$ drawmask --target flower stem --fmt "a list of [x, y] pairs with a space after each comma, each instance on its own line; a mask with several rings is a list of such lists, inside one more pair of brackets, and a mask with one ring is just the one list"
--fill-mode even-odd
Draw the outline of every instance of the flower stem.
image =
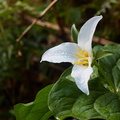
[[94, 64], [105, 78], [110, 86], [112, 87], [112, 90], [115, 94], [116, 92], [116, 90], [114, 85], [111, 79], [110, 78], [103, 69], [99, 66], [97, 62], [94, 63]]

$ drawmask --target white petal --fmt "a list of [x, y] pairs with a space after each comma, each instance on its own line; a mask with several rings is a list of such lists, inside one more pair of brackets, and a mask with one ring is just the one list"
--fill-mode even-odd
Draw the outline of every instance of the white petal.
[[78, 35], [78, 44], [82, 50], [84, 50], [90, 53], [92, 53], [92, 51], [91, 44], [93, 35], [95, 31], [96, 27], [98, 23], [102, 18], [102, 16], [97, 16], [93, 17], [90, 19], [82, 26]]
[[65, 42], [67, 43], [63, 43], [59, 45], [49, 49], [43, 54], [41, 62], [44, 61], [53, 62], [54, 63], [67, 62], [74, 63], [78, 61], [78, 58], [73, 54], [78, 53], [79, 46], [75, 43]]
[[73, 69], [72, 70], [71, 76], [75, 79], [75, 82], [78, 88], [83, 92], [88, 95], [89, 95], [88, 82], [89, 78], [90, 80], [90, 75], [92, 74], [93, 70], [91, 66], [86, 67], [88, 66], [84, 66], [80, 65], [82, 66], [78, 65], [74, 65]]

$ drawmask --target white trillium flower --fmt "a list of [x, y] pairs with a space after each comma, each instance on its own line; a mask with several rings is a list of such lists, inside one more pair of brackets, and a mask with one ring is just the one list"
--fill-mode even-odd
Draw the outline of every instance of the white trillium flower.
[[88, 95], [89, 95], [88, 82], [88, 81], [90, 78], [91, 73], [92, 75], [93, 69], [91, 66], [93, 58], [91, 43], [92, 43], [92, 38], [95, 31], [96, 27], [98, 23], [102, 18], [102, 16], [95, 16], [88, 20], [81, 28], [80, 32], [78, 34], [78, 44], [70, 42], [63, 43], [59, 45], [52, 48], [51, 48], [44, 53], [42, 57], [41, 62], [44, 61], [52, 62], [54, 63], [69, 62], [73, 64], [73, 66], [72, 70], [71, 75], [74, 79], [77, 86], [81, 91]]

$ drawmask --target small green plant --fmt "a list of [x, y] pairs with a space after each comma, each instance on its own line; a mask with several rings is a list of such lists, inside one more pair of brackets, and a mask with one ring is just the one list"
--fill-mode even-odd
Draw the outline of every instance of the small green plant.
[[[92, 38], [96, 27], [98, 23], [102, 18], [102, 16], [95, 16], [86, 22], [82, 27], [78, 33], [76, 27], [72, 27], [72, 36], [75, 41], [75, 43], [71, 43], [69, 42], [61, 44], [46, 51], [43, 55], [41, 61], [47, 61], [55, 63], [66, 62], [71, 62], [73, 65], [64, 72], [56, 83], [52, 85], [50, 85], [39, 91], [34, 101], [30, 103], [24, 104], [21, 103], [16, 105], [14, 107], [17, 120], [48, 120], [52, 116], [59, 120], [63, 120], [66, 118], [71, 117], [76, 118], [81, 120], [94, 119], [120, 120], [120, 60], [120, 45], [116, 45], [96, 46], [92, 49], [91, 46]], [[76, 42], [77, 37], [77, 44]]]

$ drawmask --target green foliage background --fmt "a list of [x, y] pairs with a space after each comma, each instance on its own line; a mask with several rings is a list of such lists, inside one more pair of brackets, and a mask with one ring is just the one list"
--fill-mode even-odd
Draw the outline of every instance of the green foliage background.
[[[70, 34], [65, 32], [62, 27], [72, 28], [73, 22], [79, 30], [82, 25], [87, 20], [95, 15], [103, 14], [103, 19], [99, 24], [95, 36], [102, 37], [111, 41], [119, 43], [120, 33], [120, 22], [119, 24], [120, 18], [120, 0], [76, 0], [78, 1], [72, 0], [58, 0], [57, 4], [49, 10], [45, 16], [43, 17], [42, 21], [46, 21], [60, 26], [60, 31], [57, 31], [50, 28], [39, 26], [41, 25], [34, 25], [32, 29], [18, 42], [16, 40], [30, 23], [26, 18], [26, 16], [31, 16], [35, 18], [45, 9], [52, 0], [0, 0], [0, 119], [5, 120], [14, 120], [15, 118], [13, 110], [13, 106], [18, 103], [22, 102], [26, 103], [34, 100], [36, 93], [41, 89], [47, 85], [53, 83], [58, 79], [60, 75], [70, 64], [62, 64], [58, 65], [58, 64], [52, 65], [54, 64], [44, 63], [40, 64], [39, 62], [41, 56], [45, 50], [62, 42], [70, 41]], [[56, 74], [52, 73], [56, 72]]]

